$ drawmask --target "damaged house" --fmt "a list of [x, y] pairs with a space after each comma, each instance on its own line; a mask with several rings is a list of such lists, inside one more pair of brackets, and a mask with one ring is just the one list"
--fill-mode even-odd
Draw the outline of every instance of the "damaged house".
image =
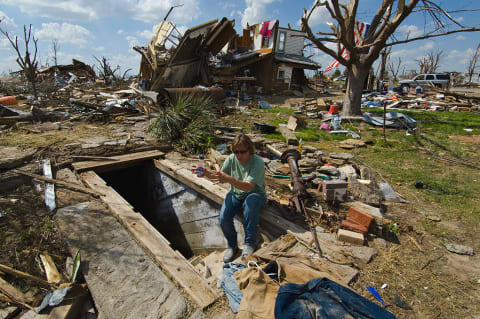
[[233, 21], [223, 18], [220, 22], [214, 20], [186, 30], [183, 37], [172, 22], [164, 21], [159, 24], [153, 37], [147, 47], [134, 47], [142, 56], [139, 75], [139, 82], [144, 90], [157, 91], [162, 88], [169, 87], [192, 87], [199, 84], [209, 86], [212, 81], [209, 71], [208, 64], [209, 56], [217, 54], [222, 48], [235, 34]]
[[215, 69], [216, 79], [220, 81], [227, 81], [235, 77], [250, 76], [256, 85], [262, 88], [262, 92], [282, 91], [294, 86], [306, 85], [306, 77], [304, 73], [304, 69], [317, 70], [320, 66], [312, 60], [303, 56], [304, 42], [304, 32], [287, 28], [280, 27], [277, 19], [269, 22], [260, 23], [250, 26], [243, 30], [243, 35], [236, 38], [234, 43], [229, 43], [234, 51], [231, 57], [231, 62], [229, 67], [217, 66]]
[[243, 31], [243, 35], [239, 36], [235, 33], [234, 26], [235, 21], [224, 18], [220, 21], [214, 20], [189, 29], [182, 35], [172, 23], [165, 20], [158, 25], [155, 33], [147, 47], [134, 47], [142, 56], [139, 74], [139, 87], [144, 90], [159, 91], [164, 88], [185, 88], [197, 85], [210, 86], [214, 83], [235, 84], [241, 83], [245, 86], [255, 86], [263, 92], [269, 92], [288, 89], [293, 86], [300, 86], [306, 83], [304, 69], [318, 70], [319, 65], [310, 59], [303, 56], [304, 42], [304, 33], [298, 30], [279, 27], [278, 20], [247, 26]]

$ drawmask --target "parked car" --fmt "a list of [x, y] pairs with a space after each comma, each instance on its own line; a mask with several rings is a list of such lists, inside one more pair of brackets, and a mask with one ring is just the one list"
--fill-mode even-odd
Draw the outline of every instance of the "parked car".
[[437, 73], [435, 74], [420, 74], [416, 76], [412, 79], [403, 80], [398, 83], [403, 87], [407, 87], [409, 88], [411, 87], [431, 85], [432, 83], [436, 87], [442, 88], [446, 88], [449, 86], [450, 78], [449, 74], [443, 74]]
[[333, 77], [333, 81], [345, 81], [347, 80], [347, 76], [343, 76], [345, 75], [341, 76], [338, 77], [334, 78]]

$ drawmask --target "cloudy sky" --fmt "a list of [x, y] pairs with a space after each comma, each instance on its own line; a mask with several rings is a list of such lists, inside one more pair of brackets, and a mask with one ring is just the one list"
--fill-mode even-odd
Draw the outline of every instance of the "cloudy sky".
[[[33, 33], [38, 40], [38, 55], [41, 66], [52, 65], [53, 41], [58, 41], [59, 47], [57, 54], [58, 64], [70, 64], [73, 57], [91, 65], [96, 64], [95, 58], [106, 57], [113, 66], [119, 65], [122, 71], [132, 68], [131, 74], [137, 74], [141, 55], [131, 49], [135, 45], [146, 45], [151, 38], [154, 28], [164, 17], [172, 5], [184, 4], [174, 9], [168, 20], [176, 24], [177, 28], [181, 31], [214, 19], [228, 18], [235, 19], [237, 33], [241, 33], [242, 26], [279, 18], [280, 25], [286, 27], [290, 24], [294, 28], [300, 28], [299, 23], [303, 8], [310, 8], [314, 1], [270, 0], [244, 0], [238, 1], [212, 0], [77, 0], [70, 1], [59, 0], [0, 0], [0, 27], [12, 35], [19, 35], [19, 40], [23, 39], [23, 25], [32, 25]], [[455, 34], [440, 38], [436, 38], [393, 47], [392, 56], [395, 61], [401, 57], [406, 70], [418, 68], [414, 61], [434, 50], [443, 50], [440, 71], [465, 71], [467, 62], [480, 41], [480, 32]], [[463, 10], [480, 8], [479, 0], [434, 0], [448, 11], [459, 10], [451, 14], [458, 22], [468, 26], [479, 26], [480, 11], [468, 12]], [[408, 18], [397, 32], [397, 38], [402, 39], [408, 34], [412, 37], [431, 29], [431, 21], [423, 13], [417, 13]], [[16, 54], [5, 37], [0, 34], [0, 73], [19, 70], [15, 61]], [[361, 0], [358, 12], [359, 20], [369, 22], [378, 7], [379, 0]], [[327, 23], [329, 16], [323, 8], [317, 10], [310, 21], [314, 31], [328, 31]], [[306, 55], [315, 54], [315, 59], [324, 67], [333, 61], [330, 56], [308, 49]]]

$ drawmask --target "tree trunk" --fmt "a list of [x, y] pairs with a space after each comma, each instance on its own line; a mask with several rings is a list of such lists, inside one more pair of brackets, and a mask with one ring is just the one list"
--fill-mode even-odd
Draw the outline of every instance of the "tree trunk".
[[348, 81], [342, 114], [348, 116], [361, 116], [361, 101], [364, 84], [369, 72], [367, 67], [359, 67], [353, 64], [348, 70]]

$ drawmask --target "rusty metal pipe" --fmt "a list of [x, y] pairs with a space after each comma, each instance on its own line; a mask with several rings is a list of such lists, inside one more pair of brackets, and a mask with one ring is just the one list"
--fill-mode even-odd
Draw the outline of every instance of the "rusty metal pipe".
[[[309, 196], [304, 185], [302, 177], [298, 168], [297, 162], [301, 158], [301, 154], [295, 149], [291, 149], [286, 151], [280, 156], [282, 163], [288, 163], [292, 176], [292, 180], [291, 182], [293, 187], [292, 194], [293, 197], [296, 197], [300, 200], [309, 198]], [[298, 212], [301, 212], [301, 206], [296, 204]]]

